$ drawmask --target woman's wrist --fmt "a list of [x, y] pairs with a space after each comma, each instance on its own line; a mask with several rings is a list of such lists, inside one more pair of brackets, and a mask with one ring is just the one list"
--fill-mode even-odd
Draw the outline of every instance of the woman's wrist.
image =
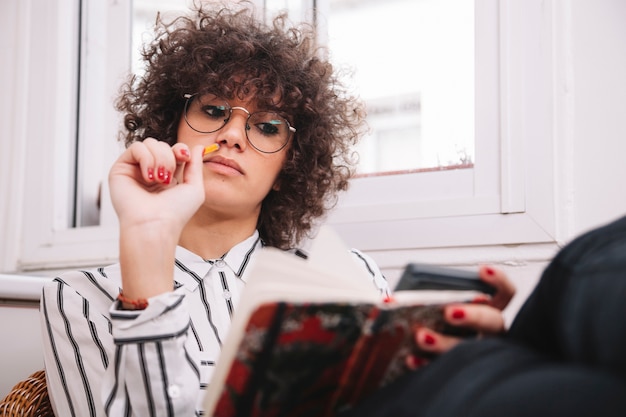
[[[122, 228], [120, 232], [120, 264], [122, 279], [123, 296], [128, 300], [145, 300], [151, 297], [173, 290], [173, 279], [175, 255], [177, 242], [172, 236], [159, 227], [132, 227], [130, 228]], [[132, 304], [127, 303], [128, 307], [132, 309]]]

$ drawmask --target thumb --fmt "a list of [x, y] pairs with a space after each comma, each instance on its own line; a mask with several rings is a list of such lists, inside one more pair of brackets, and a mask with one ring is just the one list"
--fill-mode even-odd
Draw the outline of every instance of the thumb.
[[183, 171], [183, 175], [182, 182], [185, 184], [193, 185], [201, 187], [203, 186], [203, 167], [202, 154], [204, 147], [202, 146], [195, 146], [191, 151], [190, 160], [186, 163]]

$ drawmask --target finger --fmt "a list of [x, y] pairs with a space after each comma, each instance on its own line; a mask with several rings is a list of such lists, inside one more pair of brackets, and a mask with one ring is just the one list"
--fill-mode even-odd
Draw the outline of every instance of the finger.
[[453, 304], [445, 307], [444, 312], [444, 316], [447, 322], [455, 326], [467, 328], [475, 330], [479, 333], [488, 334], [498, 334], [505, 331], [505, 322], [500, 310], [490, 305], [478, 304]]
[[427, 328], [423, 327], [417, 330], [415, 334], [415, 339], [418, 349], [424, 352], [437, 355], [445, 353], [457, 345], [461, 340], [461, 339], [454, 337], [441, 334]]
[[171, 181], [176, 168], [176, 160], [172, 148], [168, 143], [151, 138], [147, 138], [142, 142], [144, 145], [152, 155], [154, 159], [152, 169], [156, 182], [168, 185]]
[[[147, 147], [140, 142], [135, 142], [126, 149], [118, 158], [118, 159], [111, 169], [110, 175], [113, 176], [116, 174], [121, 173], [135, 177], [139, 180], [139, 176], [145, 183], [152, 183], [155, 179], [154, 168], [154, 157]], [[139, 172], [134, 172], [137, 168]]]
[[183, 171], [185, 164], [190, 161], [191, 155], [188, 145], [183, 143], [176, 143], [172, 148], [173, 153], [176, 161], [176, 167], [175, 171], [173, 175], [173, 179], [178, 183], [183, 183]]
[[405, 360], [405, 366], [410, 370], [416, 370], [421, 367], [428, 364], [429, 360], [418, 355], [415, 355], [411, 354], [413, 355], [408, 355], [406, 359]]
[[189, 162], [185, 164], [185, 168], [183, 174], [183, 182], [187, 184], [203, 185], [203, 163], [202, 158], [203, 146], [195, 146], [191, 151]]
[[190, 149], [188, 145], [184, 143], [177, 143], [171, 147], [177, 164], [188, 162], [191, 157]]
[[492, 285], [496, 288], [496, 292], [489, 303], [495, 307], [501, 309], [505, 308], [513, 297], [516, 290], [513, 284], [502, 270], [489, 266], [481, 266], [479, 269], [480, 278], [484, 281]]

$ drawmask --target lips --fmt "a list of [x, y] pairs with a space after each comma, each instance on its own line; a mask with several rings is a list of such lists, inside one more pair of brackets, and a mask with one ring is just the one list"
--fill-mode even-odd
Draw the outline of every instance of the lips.
[[205, 162], [207, 162], [213, 164], [221, 165], [221, 166], [232, 169], [238, 172], [243, 175], [244, 173], [243, 169], [233, 160], [226, 158], [222, 156], [216, 155]]

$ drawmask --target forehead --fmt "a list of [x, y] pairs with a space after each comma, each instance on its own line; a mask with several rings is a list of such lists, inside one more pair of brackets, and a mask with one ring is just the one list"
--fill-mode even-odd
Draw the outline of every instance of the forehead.
[[[280, 110], [283, 106], [283, 99], [282, 88], [274, 82], [267, 80], [266, 77], [258, 77], [248, 74], [242, 75], [232, 76], [223, 82], [212, 83], [201, 88], [200, 93], [211, 93], [226, 100], [233, 106], [252, 106], [264, 109]], [[240, 104], [234, 104], [235, 102]]]

